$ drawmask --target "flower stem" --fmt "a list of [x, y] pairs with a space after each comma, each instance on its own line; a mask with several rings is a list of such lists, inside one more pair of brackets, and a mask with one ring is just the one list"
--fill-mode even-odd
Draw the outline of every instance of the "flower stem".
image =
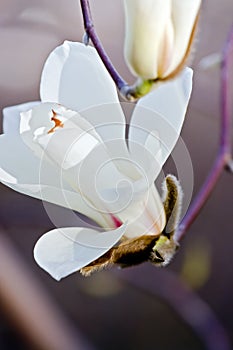
[[221, 113], [220, 132], [218, 152], [213, 166], [209, 173], [209, 174], [201, 189], [194, 200], [185, 216], [181, 222], [175, 234], [177, 241], [181, 240], [199, 213], [211, 194], [224, 170], [225, 169], [233, 172], [231, 149], [231, 114], [230, 81], [230, 74], [229, 74], [233, 56], [233, 27], [232, 27], [227, 41], [223, 51], [223, 57], [221, 69]]
[[85, 32], [83, 41], [87, 46], [90, 38], [99, 55], [110, 75], [114, 81], [119, 91], [124, 98], [128, 100], [132, 101], [148, 93], [153, 85], [151, 81], [141, 81], [131, 86], [127, 84], [127, 82], [123, 79], [114, 66], [106, 52], [100, 40], [94, 27], [93, 21], [92, 19], [90, 7], [89, 0], [80, 0], [82, 10]]
[[113, 65], [110, 59], [106, 53], [96, 32], [94, 26], [92, 19], [89, 2], [88, 0], [80, 0], [83, 15], [84, 25], [87, 37], [87, 41], [85, 40], [86, 44], [88, 44], [89, 38], [91, 39], [100, 57], [107, 69], [116, 84], [119, 89], [126, 88], [127, 84], [124, 80], [119, 74]]

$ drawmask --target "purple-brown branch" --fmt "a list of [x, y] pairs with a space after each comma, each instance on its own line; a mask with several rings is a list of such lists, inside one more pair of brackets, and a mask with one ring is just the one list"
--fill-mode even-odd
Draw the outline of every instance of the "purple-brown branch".
[[231, 109], [230, 86], [231, 81], [230, 78], [230, 69], [233, 59], [233, 27], [232, 27], [227, 41], [223, 51], [221, 70], [221, 111], [220, 132], [218, 152], [213, 166], [209, 173], [209, 174], [201, 189], [194, 200], [185, 216], [181, 222], [176, 233], [176, 239], [180, 241], [196, 218], [211, 194], [224, 170], [230, 168], [232, 158], [231, 153]]
[[[233, 26], [223, 52], [223, 57], [221, 69], [221, 118], [219, 146], [216, 158], [207, 178], [203, 185], [180, 224], [175, 234], [177, 241], [181, 240], [204, 206], [216, 185], [224, 169], [233, 170], [231, 154], [231, 139], [230, 135], [231, 127], [231, 116], [230, 93], [230, 78], [229, 74], [233, 53]], [[131, 87], [126, 83], [116, 70], [104, 49], [102, 44], [95, 30], [90, 11], [89, 0], [80, 0], [83, 14], [84, 25], [87, 37], [91, 39], [100, 57], [115, 83], [120, 92], [127, 98], [130, 99]]]
[[84, 38], [84, 42], [87, 44], [90, 38], [99, 55], [106, 68], [111, 76], [120, 92], [124, 94], [124, 91], [126, 91], [128, 87], [128, 85], [126, 82], [120, 75], [115, 68], [110, 59], [105, 51], [103, 46], [95, 30], [94, 25], [92, 19], [90, 8], [88, 0], [80, 0], [83, 16], [84, 26], [86, 34], [85, 33], [86, 37]]

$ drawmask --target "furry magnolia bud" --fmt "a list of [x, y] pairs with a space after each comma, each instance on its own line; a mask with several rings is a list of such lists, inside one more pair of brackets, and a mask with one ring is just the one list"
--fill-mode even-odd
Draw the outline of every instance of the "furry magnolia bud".
[[124, 0], [125, 8], [126, 27], [125, 48], [125, 58], [128, 65], [133, 74], [140, 77], [145, 80], [149, 80], [166, 79], [172, 77], [182, 69], [188, 55], [194, 35], [201, 3], [201, 0]]

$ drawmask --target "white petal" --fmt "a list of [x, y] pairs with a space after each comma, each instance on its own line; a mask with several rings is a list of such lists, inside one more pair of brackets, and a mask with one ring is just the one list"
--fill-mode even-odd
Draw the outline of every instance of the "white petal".
[[39, 101], [32, 101], [34, 102], [30, 102], [4, 108], [3, 111], [3, 129], [4, 133], [11, 134], [18, 134], [19, 132], [20, 118], [20, 113], [28, 110], [32, 108], [40, 103]]
[[[86, 198], [88, 203], [92, 203], [92, 209], [97, 208], [102, 211], [103, 216], [109, 216], [109, 207], [105, 197], [103, 198], [101, 194], [103, 189], [112, 189], [116, 198], [115, 187], [124, 180], [128, 181], [128, 178], [118, 170], [117, 164], [121, 169], [121, 162], [123, 162], [124, 168], [127, 163], [125, 159], [122, 161], [123, 155], [119, 149], [123, 142], [126, 149], [125, 141], [121, 139], [113, 140], [114, 144], [110, 141], [104, 144], [89, 122], [76, 113], [61, 106], [51, 103], [43, 103], [29, 111], [21, 114], [21, 119], [20, 130], [22, 138], [27, 145], [41, 160], [40, 174], [43, 171], [46, 180], [47, 172], [47, 163], [49, 162], [60, 169], [60, 177], [65, 178], [72, 188]], [[54, 116], [63, 125], [55, 128]], [[113, 163], [112, 156], [113, 149], [117, 158]], [[127, 168], [132, 168], [131, 163]], [[110, 144], [113, 146], [110, 151]]]
[[131, 238], [138, 237], [142, 235], [159, 235], [162, 231], [164, 227], [166, 222], [164, 209], [162, 201], [160, 196], [155, 186], [153, 184], [148, 192], [144, 196], [141, 201], [136, 202], [132, 202], [123, 212], [118, 213], [118, 216], [123, 223], [126, 219], [128, 224], [125, 234], [126, 238]]
[[167, 64], [172, 53], [172, 40], [168, 40], [164, 34], [167, 27], [167, 24], [170, 19], [171, 7], [171, 0], [125, 0], [126, 30], [126, 34], [124, 50], [126, 60], [133, 74], [138, 75], [146, 79], [156, 79], [160, 73], [161, 75], [161, 56], [163, 56], [163, 60], [162, 64]]
[[[96, 131], [104, 142], [114, 139], [124, 140], [125, 136], [125, 118], [120, 105], [115, 85], [99, 57], [96, 51], [93, 47], [87, 47], [80, 43], [74, 43], [66, 41], [64, 44], [56, 48], [49, 56], [45, 64], [41, 80], [41, 98], [43, 102], [56, 102], [77, 111], [82, 111], [82, 116], [94, 126]], [[122, 145], [119, 141], [118, 151], [122, 150], [121, 154], [125, 154], [126, 150], [125, 142], [122, 141]], [[114, 148], [110, 153], [114, 154]]]
[[59, 205], [79, 212], [89, 217], [104, 227], [114, 227], [111, 218], [101, 213], [89, 203], [87, 199], [83, 197], [72, 189], [61, 177], [60, 169], [48, 163], [41, 165], [39, 158], [35, 157], [28, 147], [23, 143], [20, 137], [7, 135], [0, 135], [0, 181], [9, 187], [21, 193]]
[[132, 180], [123, 173], [119, 171], [115, 163], [109, 155], [108, 152], [108, 147], [106, 150], [105, 145], [101, 144], [92, 150], [79, 166], [77, 166], [69, 170], [69, 175], [76, 183], [77, 190], [84, 195], [105, 213], [115, 211], [121, 203], [119, 197], [119, 188], [130, 186]]
[[[50, 103], [43, 103], [27, 112], [21, 113], [20, 132], [24, 141], [39, 158], [45, 153], [47, 157], [64, 169], [67, 169], [81, 162], [88, 154], [101, 140], [91, 124], [89, 123], [76, 112], [56, 104]], [[58, 127], [54, 120], [58, 121]]]
[[39, 167], [38, 169], [39, 162], [33, 155], [30, 151], [24, 144], [21, 140], [19, 136], [15, 135], [4, 135], [6, 134], [0, 136], [0, 157], [1, 171], [4, 170], [5, 174], [8, 174], [12, 181], [6, 177], [3, 177], [1, 172], [0, 174], [1, 181], [11, 182], [13, 185], [18, 183], [25, 184], [32, 184], [34, 179], [37, 186], [39, 183]]
[[197, 19], [201, 4], [201, 0], [184, 0], [186, 1], [178, 0], [172, 0], [172, 15], [173, 23], [175, 30], [175, 37], [174, 48], [172, 56], [172, 60], [168, 69], [165, 75], [168, 75], [175, 70], [184, 57], [189, 46], [192, 33], [195, 23]]
[[118, 100], [114, 103], [104, 103], [100, 105], [88, 107], [86, 110], [82, 110], [81, 114], [90, 124], [94, 126], [96, 131], [104, 142], [115, 139], [125, 139], [125, 128], [126, 120], [120, 104]]
[[54, 102], [59, 103], [72, 109], [78, 111], [86, 109], [92, 106], [99, 105], [105, 103], [111, 103], [118, 102], [117, 92], [114, 84], [110, 76], [99, 57], [95, 49], [89, 46], [79, 43], [65, 41], [64, 44], [56, 48], [49, 56], [46, 62], [42, 73], [40, 94], [42, 102]]
[[[51, 128], [55, 126], [54, 122], [52, 119], [54, 111], [58, 120], [60, 118], [63, 124], [66, 124], [61, 127], [72, 128], [79, 127], [86, 131], [98, 139], [100, 139], [99, 135], [95, 131], [94, 126], [90, 123], [78, 113], [59, 104], [46, 102], [48, 103], [37, 103], [36, 105], [32, 105], [32, 108], [23, 110], [21, 113], [20, 128], [21, 135], [22, 133], [30, 131], [31, 137], [38, 136], [36, 130], [44, 128], [44, 131], [48, 132], [49, 130], [52, 134]], [[57, 130], [57, 128], [53, 128], [56, 130]]]
[[[115, 86], [113, 82], [98, 56], [95, 50], [91, 47], [87, 47], [79, 43], [65, 42], [64, 44], [53, 51], [46, 62], [42, 75], [41, 84], [41, 97], [43, 101], [57, 102], [77, 111], [82, 110], [82, 116], [91, 123], [104, 142], [111, 140], [118, 140], [117, 157], [127, 156], [128, 154], [125, 142], [125, 118], [118, 100]], [[108, 145], [110, 157], [116, 157], [116, 147], [111, 147], [112, 143]], [[54, 76], [58, 77], [55, 80]]]
[[163, 165], [172, 151], [179, 137], [190, 97], [192, 88], [192, 69], [186, 68], [179, 77], [173, 80], [160, 85], [159, 87], [140, 100], [136, 106], [131, 121], [129, 133], [129, 148], [133, 157], [145, 170], [150, 175], [152, 168], [154, 172], [155, 179]]
[[125, 231], [126, 226], [124, 225], [115, 230], [104, 232], [100, 232], [85, 228], [75, 228], [75, 227], [55, 229], [43, 235], [35, 245], [34, 254], [35, 259], [40, 266], [57, 280], [58, 280], [70, 274], [79, 270], [104, 254], [121, 238]]
[[[105, 104], [91, 108], [87, 109], [86, 111], [82, 111], [81, 115], [87, 120], [94, 126], [96, 131], [103, 141], [108, 150], [108, 153], [111, 158], [121, 158], [128, 159], [129, 157], [128, 149], [125, 140], [125, 130], [126, 122], [124, 114], [121, 108], [120, 103]], [[117, 166], [121, 167], [123, 171], [127, 171], [126, 164], [118, 164]]]
[[110, 189], [104, 192], [103, 195], [108, 203], [108, 207], [113, 214], [122, 222], [127, 222], [127, 228], [125, 234], [126, 238], [131, 238], [138, 237], [142, 235], [159, 235], [162, 231], [166, 223], [165, 212], [161, 198], [154, 184], [148, 188], [149, 184], [142, 180], [126, 184], [121, 187], [116, 187], [115, 192], [114, 189]]

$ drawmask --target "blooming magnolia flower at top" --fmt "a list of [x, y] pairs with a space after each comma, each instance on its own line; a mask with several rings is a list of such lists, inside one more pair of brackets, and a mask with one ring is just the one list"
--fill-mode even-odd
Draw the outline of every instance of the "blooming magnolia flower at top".
[[35, 258], [39, 265], [58, 280], [78, 270], [87, 275], [93, 271], [115, 264], [130, 265], [147, 260], [160, 264], [167, 264], [177, 246], [171, 237], [176, 221], [169, 232], [163, 233], [172, 210], [178, 213], [179, 183], [172, 175], [167, 178], [163, 204], [154, 184], [156, 178], [178, 139], [182, 126], [191, 92], [192, 82], [192, 71], [187, 68], [176, 80], [167, 83], [140, 100], [134, 109], [129, 129], [127, 143], [125, 138], [126, 128], [125, 117], [118, 100], [116, 88], [94, 48], [78, 43], [66, 42], [51, 53], [44, 66], [41, 81], [41, 102], [33, 102], [5, 108], [4, 113], [4, 134], [0, 136], [0, 179], [2, 183], [21, 193], [74, 210], [90, 218], [104, 230], [90, 228], [72, 227], [57, 228], [44, 234], [36, 244], [34, 251]]
[[168, 79], [174, 76], [183, 69], [189, 53], [194, 36], [201, 4], [201, 0], [124, 0], [125, 8], [126, 27], [125, 44], [125, 57], [128, 65], [133, 74], [140, 77], [145, 80], [159, 80]]

